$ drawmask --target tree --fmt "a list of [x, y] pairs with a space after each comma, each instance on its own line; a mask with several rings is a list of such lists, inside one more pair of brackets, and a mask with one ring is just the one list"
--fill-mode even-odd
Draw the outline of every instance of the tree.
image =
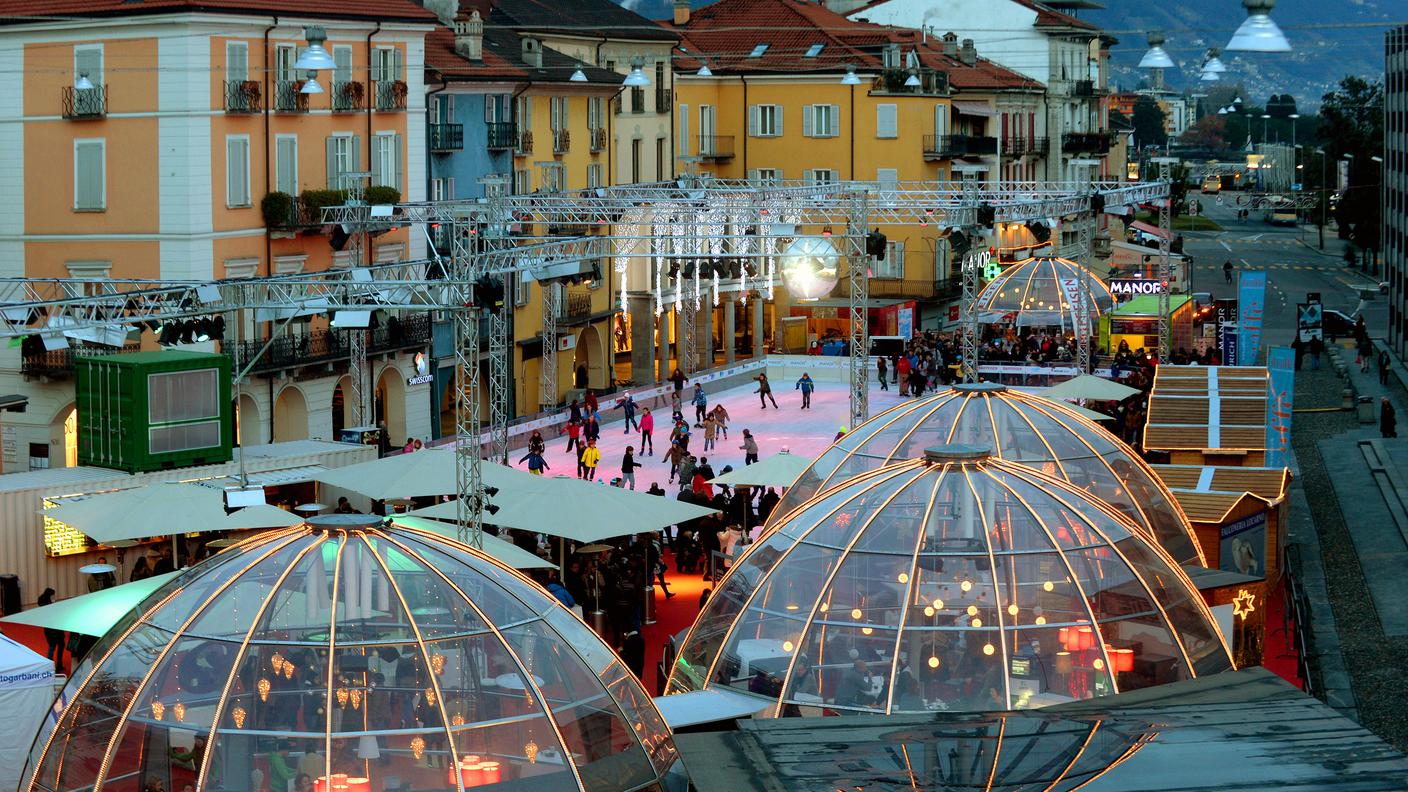
[[1364, 266], [1377, 268], [1377, 255], [1381, 217], [1380, 185], [1382, 176], [1381, 164], [1370, 159], [1382, 153], [1384, 144], [1383, 113], [1383, 84], [1350, 75], [1341, 80], [1337, 88], [1323, 96], [1318, 134], [1332, 165], [1342, 158], [1349, 157], [1348, 186], [1336, 210], [1340, 238], [1349, 239], [1364, 251]]
[[1134, 105], [1132, 119], [1137, 147], [1154, 146], [1163, 146], [1167, 139], [1165, 113], [1152, 96], [1142, 94]]
[[1204, 116], [1183, 132], [1178, 139], [1179, 143], [1189, 146], [1215, 150], [1225, 150], [1228, 146], [1226, 135], [1227, 127], [1225, 116], [1213, 114]]
[[1290, 93], [1279, 95], [1272, 94], [1268, 99], [1266, 106], [1266, 113], [1274, 119], [1287, 119], [1291, 115], [1297, 113], [1296, 100]]

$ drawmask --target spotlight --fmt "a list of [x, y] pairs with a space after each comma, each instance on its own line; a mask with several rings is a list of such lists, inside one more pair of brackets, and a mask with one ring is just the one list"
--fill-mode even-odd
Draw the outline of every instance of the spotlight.
[[483, 511], [488, 514], [491, 515], [497, 514], [500, 510], [500, 507], [486, 502], [483, 506]]
[[211, 340], [224, 341], [225, 325], [225, 317], [218, 315], [209, 320], [208, 335]]
[[948, 237], [951, 250], [956, 254], [961, 257], [965, 256], [972, 248], [972, 243], [966, 235], [960, 231], [955, 230]]
[[995, 222], [996, 209], [992, 204], [984, 202], [977, 209], [977, 224], [980, 226], [992, 226]]
[[491, 486], [485, 486], [484, 489], [485, 495], [488, 497], [496, 497], [499, 493], [499, 488]]
[[1051, 236], [1051, 229], [1044, 224], [1038, 221], [1030, 221], [1025, 224], [1026, 228], [1038, 243], [1043, 243], [1048, 241]]

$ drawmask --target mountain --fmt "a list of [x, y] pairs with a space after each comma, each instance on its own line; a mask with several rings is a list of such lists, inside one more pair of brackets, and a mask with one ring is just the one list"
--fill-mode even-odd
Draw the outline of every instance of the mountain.
[[[1269, 94], [1292, 93], [1301, 109], [1314, 111], [1321, 99], [1344, 75], [1353, 74], [1380, 79], [1383, 73], [1383, 35], [1389, 23], [1402, 20], [1403, 0], [1279, 0], [1272, 15], [1291, 41], [1294, 50], [1288, 54], [1223, 53], [1223, 60], [1229, 69], [1222, 82], [1246, 85], [1248, 102], [1260, 106]], [[1136, 67], [1146, 48], [1145, 34], [1154, 29], [1166, 30], [1165, 48], [1181, 68], [1164, 76], [1166, 84], [1174, 88], [1196, 88], [1203, 54], [1211, 46], [1223, 47], [1246, 15], [1239, 0], [1184, 0], [1170, 4], [1145, 0], [1103, 0], [1108, 8], [1074, 12], [1101, 27], [1121, 41], [1112, 51], [1113, 83], [1123, 88], [1136, 88], [1146, 76]], [[673, 14], [671, 0], [621, 0], [622, 5], [652, 19], [667, 19]], [[1002, 62], [1001, 52], [983, 52], [984, 56]], [[709, 4], [706, 0], [691, 0], [694, 9]]]

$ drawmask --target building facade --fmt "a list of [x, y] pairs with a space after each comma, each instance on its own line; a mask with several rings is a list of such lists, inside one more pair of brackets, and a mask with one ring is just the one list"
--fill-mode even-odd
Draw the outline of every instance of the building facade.
[[1400, 26], [1387, 32], [1385, 39], [1385, 145], [1383, 169], [1383, 227], [1382, 240], [1389, 291], [1389, 322], [1388, 335], [1390, 342], [1401, 356], [1408, 352], [1408, 26]]
[[[237, 0], [210, 0], [199, 3], [164, 3], [159, 10], [122, 2], [94, 2], [79, 15], [34, 1], [0, 25], [0, 58], [17, 78], [0, 97], [0, 131], [8, 189], [0, 199], [0, 264], [6, 277], [217, 279], [312, 271], [423, 257], [425, 245], [404, 230], [383, 234], [359, 252], [335, 250], [317, 207], [341, 202], [334, 191], [352, 184], [381, 188], [383, 197], [423, 200], [425, 163], [422, 64], [423, 39], [434, 18], [409, 0], [382, 2], [291, 0], [280, 17], [253, 13]], [[238, 389], [242, 443], [333, 437], [352, 422], [343, 340], [321, 315], [274, 323], [247, 313], [230, 315], [223, 342], [169, 333], [165, 343], [239, 355], [253, 367]], [[48, 349], [32, 343], [0, 352], [0, 388], [31, 397], [29, 411], [6, 422], [4, 471], [72, 464], [74, 449], [73, 357], [157, 346], [158, 331], [145, 327], [97, 344], [70, 337], [66, 348]], [[373, 413], [398, 439], [429, 434], [428, 394], [406, 383], [414, 374], [414, 355], [429, 343], [428, 317], [380, 315], [370, 337], [372, 370], [362, 392], [377, 395]], [[302, 91], [309, 74], [293, 68], [311, 25], [322, 26], [337, 69], [317, 75], [322, 94]], [[276, 338], [256, 361], [254, 355], [271, 332]]]

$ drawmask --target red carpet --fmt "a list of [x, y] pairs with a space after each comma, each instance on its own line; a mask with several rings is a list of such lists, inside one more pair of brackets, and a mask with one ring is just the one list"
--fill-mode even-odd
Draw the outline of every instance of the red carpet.
[[1267, 597], [1266, 632], [1263, 645], [1264, 649], [1263, 666], [1292, 684], [1304, 689], [1303, 682], [1299, 675], [1298, 655], [1295, 649], [1292, 632], [1295, 628], [1286, 617], [1285, 585], [1284, 581]]
[[646, 678], [642, 681], [647, 690], [655, 696], [661, 693], [657, 672], [663, 646], [670, 636], [688, 628], [697, 616], [700, 594], [707, 588], [712, 588], [713, 583], [706, 583], [700, 575], [685, 575], [675, 571], [672, 552], [665, 550], [662, 555], [669, 568], [665, 577], [673, 597], [667, 600], [657, 586], [655, 602], [655, 624], [645, 626], [641, 633], [646, 645]]

